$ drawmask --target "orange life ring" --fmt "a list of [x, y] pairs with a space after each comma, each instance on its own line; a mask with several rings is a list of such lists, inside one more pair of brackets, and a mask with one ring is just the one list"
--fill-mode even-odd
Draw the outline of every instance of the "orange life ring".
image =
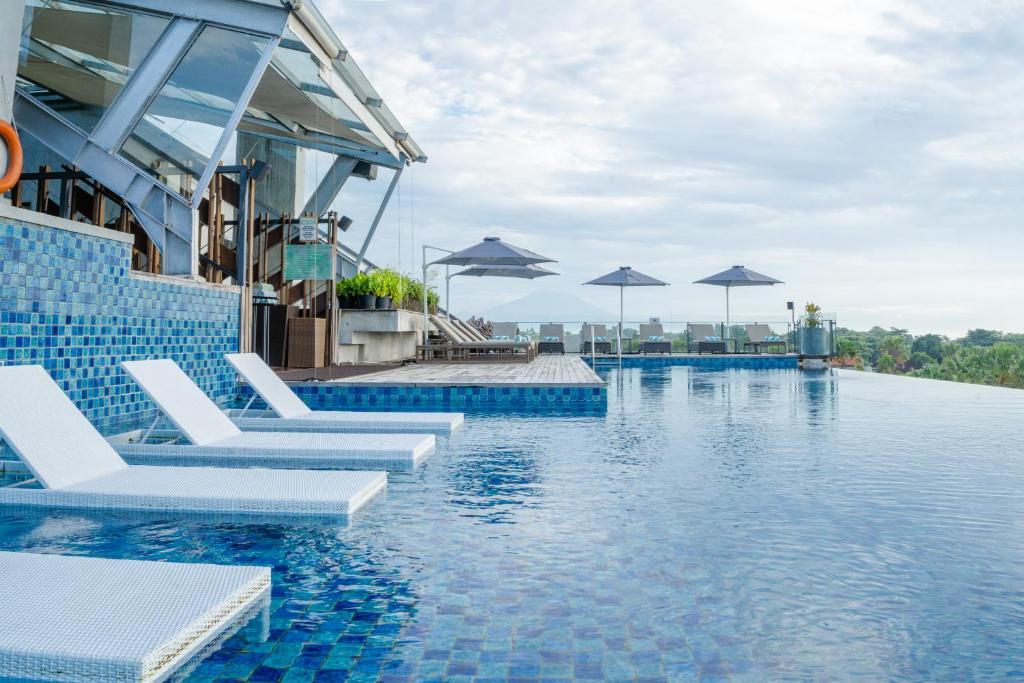
[[23, 163], [23, 150], [16, 130], [9, 122], [0, 120], [0, 136], [6, 144], [7, 152], [7, 166], [6, 171], [0, 179], [0, 194], [7, 192], [18, 182], [22, 171]]

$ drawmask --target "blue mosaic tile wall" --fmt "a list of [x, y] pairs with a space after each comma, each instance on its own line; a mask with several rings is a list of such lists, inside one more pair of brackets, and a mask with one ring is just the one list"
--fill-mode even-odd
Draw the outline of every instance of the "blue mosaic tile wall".
[[119, 367], [120, 361], [153, 357], [174, 359], [213, 399], [231, 399], [236, 393], [235, 377], [222, 354], [238, 350], [239, 294], [230, 289], [169, 282], [129, 273], [131, 246], [120, 241], [0, 218], [0, 364], [41, 364], [96, 427], [105, 432], [152, 421], [156, 409]]
[[[661, 356], [630, 355], [622, 358], [622, 367], [631, 368], [677, 366], [689, 366], [713, 369], [737, 368], [742, 369], [798, 369], [798, 358], [794, 355], [774, 355], [752, 356], [728, 355], [711, 355], [695, 356], [691, 355]], [[598, 359], [598, 368], [615, 366], [619, 363], [614, 360]], [[585, 363], [591, 364], [590, 357], [584, 357]]]
[[[498, 387], [462, 386], [385, 386], [331, 383], [298, 383], [289, 385], [312, 410], [382, 410], [482, 412], [499, 409], [503, 412], [554, 412], [558, 413], [603, 412], [607, 410], [607, 391], [606, 387], [558, 386], [502, 386]], [[242, 387], [242, 395], [247, 399], [250, 394], [248, 387]]]

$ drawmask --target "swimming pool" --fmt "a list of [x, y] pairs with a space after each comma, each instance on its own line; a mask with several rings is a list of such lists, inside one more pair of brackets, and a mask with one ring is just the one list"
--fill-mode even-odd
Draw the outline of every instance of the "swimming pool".
[[633, 680], [941, 680], [998, 679], [1024, 675], [1024, 438], [1020, 429], [1024, 392], [853, 373], [813, 374], [790, 370], [705, 370], [683, 366], [600, 370], [608, 381], [608, 413], [574, 417], [476, 414], [416, 472], [391, 475], [389, 491], [344, 528], [315, 524], [260, 525], [74, 513], [8, 512], [0, 516], [1, 548], [133, 558], [271, 565], [275, 569], [270, 638], [263, 644], [235, 636], [189, 675], [193, 681], [545, 680], [586, 679]]

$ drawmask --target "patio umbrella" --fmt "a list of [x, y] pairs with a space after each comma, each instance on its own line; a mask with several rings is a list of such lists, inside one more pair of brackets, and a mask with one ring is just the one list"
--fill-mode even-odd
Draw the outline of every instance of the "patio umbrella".
[[451, 312], [449, 285], [451, 278], [457, 276], [484, 277], [501, 277], [527, 279], [534, 279], [545, 276], [560, 275], [558, 273], [536, 265], [496, 265], [490, 266], [482, 265], [470, 267], [446, 276], [446, 311], [449, 317]]
[[494, 277], [504, 277], [528, 279], [534, 279], [540, 277], [560, 274], [537, 265], [481, 265], [470, 267], [452, 274], [451, 276]]
[[782, 281], [750, 270], [741, 265], [736, 265], [729, 269], [697, 281], [694, 283], [721, 286], [725, 287], [726, 293], [726, 328], [724, 336], [728, 337], [730, 324], [729, 291], [731, 287], [754, 286], [769, 286], [782, 283]]
[[[554, 260], [520, 247], [504, 242], [499, 237], [486, 237], [480, 242], [472, 246], [429, 263], [426, 256], [427, 249], [448, 250], [424, 244], [423, 249], [423, 332], [425, 345], [429, 340], [428, 334], [427, 271], [429, 265], [462, 266], [525, 266], [547, 262], [554, 262]], [[510, 276], [507, 272], [504, 276]]]
[[461, 251], [457, 252], [433, 262], [433, 265], [455, 265], [459, 266], [474, 265], [517, 265], [522, 266], [547, 262], [554, 262], [554, 260], [525, 249], [503, 242], [499, 237], [486, 237], [479, 243]]
[[584, 283], [586, 285], [615, 286], [620, 288], [620, 319], [617, 332], [618, 350], [618, 357], [621, 362], [621, 348], [623, 321], [624, 303], [623, 291], [625, 287], [640, 286], [665, 286], [669, 284], [634, 270], [629, 266], [621, 266], [620, 268], [606, 275]]

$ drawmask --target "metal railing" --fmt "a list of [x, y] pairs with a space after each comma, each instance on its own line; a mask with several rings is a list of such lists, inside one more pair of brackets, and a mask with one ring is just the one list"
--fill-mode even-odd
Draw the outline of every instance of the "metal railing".
[[[660, 320], [664, 340], [652, 340], [640, 335], [641, 325], [648, 326], [650, 321], [627, 320], [623, 322], [621, 354], [643, 353], [645, 347], [654, 346], [644, 342], [661, 341], [670, 342], [671, 353], [698, 353], [700, 342], [706, 342], [705, 337], [715, 337], [714, 341], [725, 345], [725, 353], [758, 352], [791, 353], [797, 351], [798, 339], [790, 320], [763, 320], [733, 321], [728, 327], [721, 321], [679, 320]], [[595, 327], [596, 352], [619, 353], [618, 321], [601, 320], [501, 321], [496, 320], [491, 323], [517, 322], [519, 334], [532, 340], [542, 342], [548, 341], [541, 334], [541, 325], [561, 325], [564, 333], [562, 340], [567, 353], [591, 353], [590, 334], [584, 328]], [[769, 342], [752, 342], [746, 325], [767, 325]]]

